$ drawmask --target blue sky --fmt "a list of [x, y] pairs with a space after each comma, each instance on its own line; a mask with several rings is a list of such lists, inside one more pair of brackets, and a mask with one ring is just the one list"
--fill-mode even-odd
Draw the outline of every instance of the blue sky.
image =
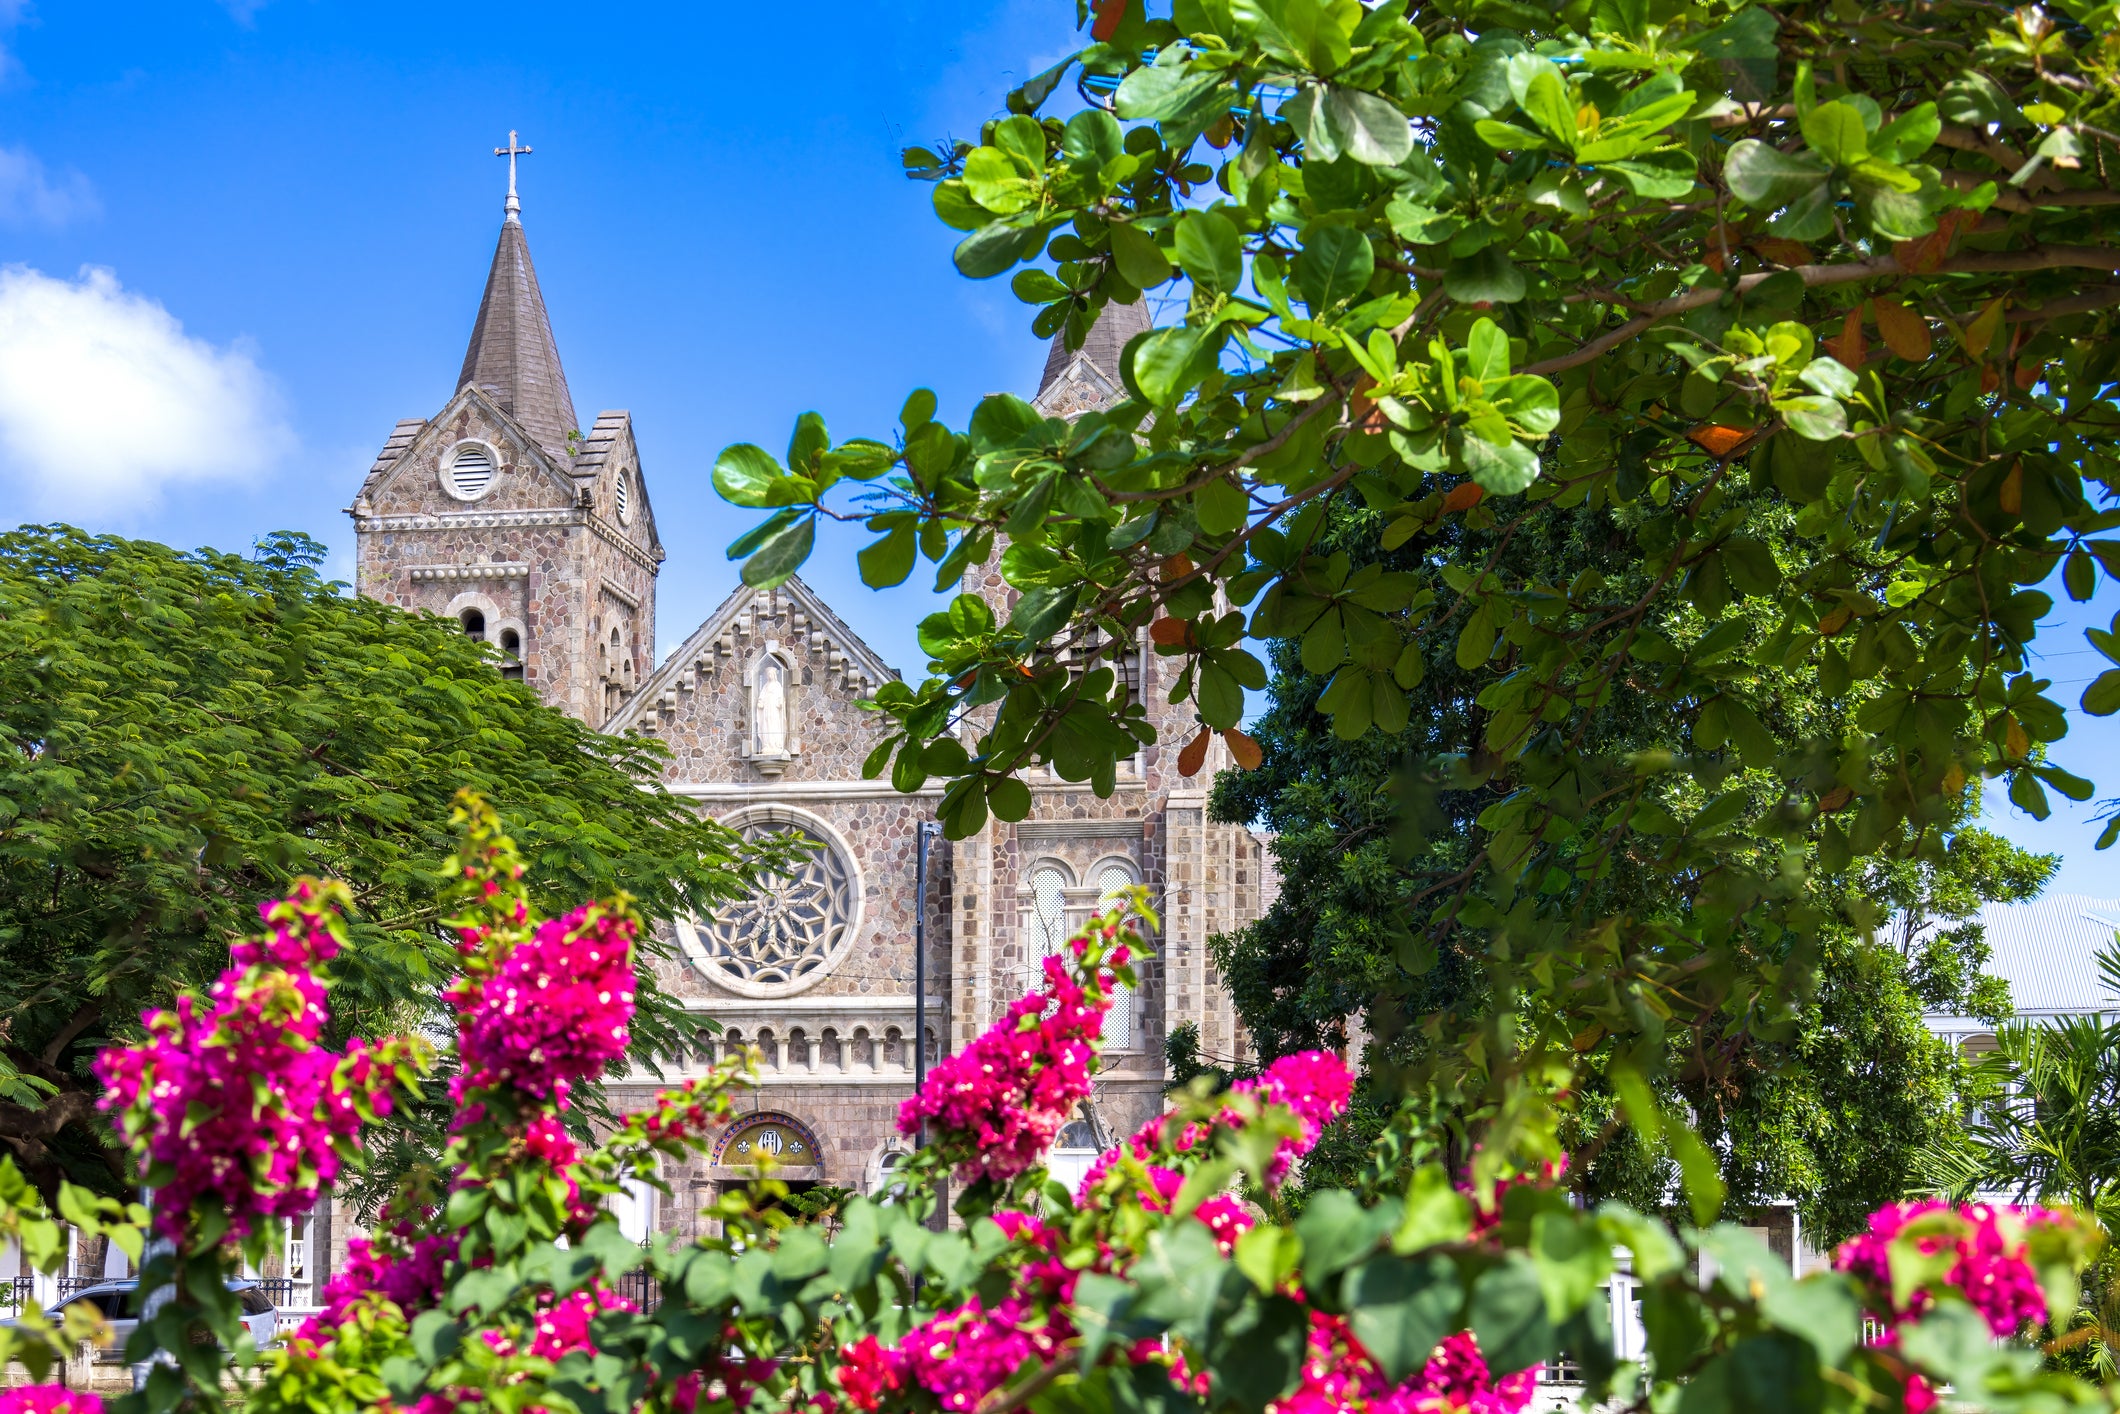
[[[959, 419], [984, 392], [1033, 388], [1044, 351], [1005, 285], [962, 281], [948, 266], [950, 239], [896, 163], [903, 144], [974, 132], [1012, 86], [1073, 48], [1071, 0], [921, 0], [803, 7], [311, 0], [0, 0], [0, 522], [53, 518], [179, 544], [241, 548], [269, 529], [300, 528], [332, 546], [332, 573], [350, 579], [350, 530], [341, 511], [395, 419], [432, 414], [451, 394], [500, 218], [506, 165], [489, 155], [513, 127], [536, 152], [522, 163], [523, 214], [578, 409], [631, 408], [665, 547], [658, 630], [663, 648], [677, 644], [735, 582], [722, 549], [750, 520], [713, 496], [710, 465], [721, 446], [741, 439], [780, 449], [798, 412], [815, 407], [839, 435], [886, 432], [906, 391], [925, 383]], [[929, 603], [918, 587], [880, 596], [858, 585], [851, 536], [828, 534], [805, 576], [894, 664], [918, 670], [912, 627]], [[2000, 804], [1990, 821], [2025, 844], [2066, 854], [2060, 888], [2120, 898], [2120, 854], [2092, 853], [2092, 809], [2061, 803], [2043, 826]], [[2046, 672], [2070, 704], [2100, 665], [2079, 636], [2120, 604], [2058, 610]], [[2120, 726], [2079, 718], [2056, 759], [2120, 796]]]

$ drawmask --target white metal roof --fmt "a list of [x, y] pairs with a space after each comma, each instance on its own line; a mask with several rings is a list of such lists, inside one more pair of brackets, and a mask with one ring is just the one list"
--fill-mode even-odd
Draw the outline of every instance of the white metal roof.
[[2120, 1010], [2120, 1002], [2100, 983], [2095, 953], [2113, 944], [2120, 927], [2120, 900], [2059, 893], [2026, 902], [1988, 904], [1978, 915], [1991, 956], [1987, 971], [2009, 982], [2012, 1003], [2019, 1015]]

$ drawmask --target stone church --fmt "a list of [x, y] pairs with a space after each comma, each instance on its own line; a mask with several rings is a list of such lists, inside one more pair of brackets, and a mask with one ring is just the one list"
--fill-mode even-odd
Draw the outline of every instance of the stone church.
[[[1062, 1138], [1053, 1166], [1066, 1173], [1160, 1108], [1166, 1035], [1190, 1023], [1208, 1055], [1236, 1056], [1245, 1042], [1206, 948], [1209, 936], [1251, 922], [1271, 898], [1270, 861], [1258, 836], [1207, 820], [1206, 783], [1227, 758], [1218, 739], [1205, 772], [1188, 779], [1175, 773], [1176, 750], [1193, 732], [1190, 713], [1164, 703], [1175, 668], [1139, 642], [1125, 671], [1156, 717], [1161, 740], [1124, 765], [1111, 797], [1038, 773], [1031, 817], [952, 843], [933, 835], [928, 875], [926, 1036], [916, 1041], [915, 955], [918, 839], [941, 790], [905, 795], [859, 771], [882, 723], [856, 704], [897, 673], [799, 578], [768, 592], [738, 586], [663, 662], [656, 663], [656, 579], [665, 554], [629, 412], [604, 410], [582, 429], [531, 260], [512, 179], [504, 222], [454, 394], [435, 415], [398, 422], [353, 500], [359, 594], [452, 618], [499, 650], [502, 671], [597, 730], [647, 734], [668, 746], [667, 787], [745, 835], [795, 830], [817, 847], [804, 864], [712, 918], [675, 920], [660, 983], [724, 1029], [664, 1068], [681, 1075], [722, 1049], [754, 1045], [764, 1058], [751, 1112], [719, 1136], [710, 1163], [667, 1175], [678, 1201], [661, 1214], [647, 1193], [630, 1223], [686, 1231], [716, 1183], [747, 1177], [765, 1154], [791, 1182], [872, 1190], [906, 1151], [893, 1118], [913, 1086], [915, 1044], [933, 1061], [966, 1043], [1036, 982], [1040, 958], [1121, 887], [1146, 883], [1162, 917], [1140, 990], [1113, 1016], [1096, 1096]], [[1046, 413], [1072, 417], [1118, 396], [1118, 350], [1148, 320], [1144, 309], [1113, 306], [1078, 352], [1055, 340], [1035, 400]], [[750, 518], [734, 510], [693, 552], [718, 556]], [[1005, 614], [1008, 590], [989, 565], [965, 582]]]

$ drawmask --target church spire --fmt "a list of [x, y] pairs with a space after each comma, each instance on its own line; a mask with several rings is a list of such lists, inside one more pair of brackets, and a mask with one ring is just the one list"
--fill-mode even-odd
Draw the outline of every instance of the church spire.
[[1145, 297], [1132, 304], [1107, 303], [1085, 336], [1081, 349], [1069, 350], [1064, 329], [1054, 335], [1033, 406], [1048, 414], [1071, 418], [1083, 412], [1108, 407], [1126, 397], [1120, 370], [1121, 355], [1129, 340], [1153, 326]]
[[516, 159], [532, 150], [518, 144], [512, 130], [508, 147], [494, 152], [510, 160], [510, 177], [504, 220], [458, 386], [478, 386], [545, 448], [564, 462], [569, 458], [568, 435], [579, 427], [520, 219], [516, 183]]

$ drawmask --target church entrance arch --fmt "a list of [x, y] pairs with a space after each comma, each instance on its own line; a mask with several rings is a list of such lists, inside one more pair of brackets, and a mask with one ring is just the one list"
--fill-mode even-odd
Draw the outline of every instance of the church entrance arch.
[[731, 1121], [711, 1150], [710, 1176], [721, 1193], [769, 1177], [783, 1182], [792, 1196], [818, 1188], [825, 1180], [824, 1151], [814, 1130], [792, 1115], [777, 1111], [757, 1111]]

